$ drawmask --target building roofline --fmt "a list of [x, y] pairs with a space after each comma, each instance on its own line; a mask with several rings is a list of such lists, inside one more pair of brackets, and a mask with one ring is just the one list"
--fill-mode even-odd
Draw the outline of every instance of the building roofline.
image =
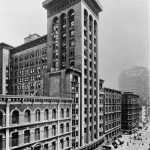
[[30, 98], [31, 99], [53, 99], [57, 100], [55, 99], [60, 100], [72, 100], [72, 98], [60, 97], [55, 97], [41, 96], [35, 96], [21, 95], [1, 95], [0, 93], [0, 99], [5, 98], [9, 98], [7, 99], [12, 98], [16, 98], [20, 99], [18, 98], [22, 99], [22, 98], [26, 99]]
[[0, 45], [0, 47], [9, 47], [9, 49], [13, 49], [14, 47], [10, 45], [3, 42], [1, 42]]
[[14, 54], [18, 52], [20, 52], [33, 47], [41, 44], [46, 43], [46, 42], [42, 41], [42, 43], [36, 43], [36, 42], [41, 40], [45, 38], [46, 38], [46, 40], [47, 42], [47, 34], [42, 36], [41, 37], [27, 43], [22, 44], [14, 48], [13, 48], [11, 52], [13, 53], [11, 54]]
[[104, 90], [110, 90], [121, 93], [123, 92], [115, 89], [104, 87]]
[[139, 95], [137, 95], [132, 92], [124, 92], [123, 95], [131, 95], [139, 97]]
[[[56, 1], [52, 0], [45, 0], [42, 4], [42, 6], [46, 9], [51, 5], [54, 3], [55, 3], [61, 0], [54, 0]], [[97, 8], [100, 13], [103, 9], [103, 8], [99, 1], [97, 0], [89, 0], [92, 1]]]

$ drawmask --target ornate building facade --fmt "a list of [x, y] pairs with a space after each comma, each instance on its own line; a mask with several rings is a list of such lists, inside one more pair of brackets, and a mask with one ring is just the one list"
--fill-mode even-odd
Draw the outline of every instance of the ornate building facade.
[[51, 149], [52, 150], [62, 150], [60, 149], [70, 150], [72, 146], [71, 143], [72, 119], [72, 99], [64, 98], [39, 97], [27, 96], [6, 96], [0, 95], [0, 104], [1, 102], [0, 109], [0, 149], [3, 150], [47, 150]]

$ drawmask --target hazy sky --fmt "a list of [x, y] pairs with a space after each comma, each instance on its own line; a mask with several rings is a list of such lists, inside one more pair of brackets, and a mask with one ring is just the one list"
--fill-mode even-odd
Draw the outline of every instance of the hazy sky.
[[[100, 14], [99, 33], [99, 59], [100, 77], [105, 80], [105, 86], [108, 87], [117, 89], [118, 85], [118, 81], [117, 80], [119, 75], [122, 70], [134, 66], [148, 66], [149, 59], [148, 50], [148, 0], [99, 0], [103, 6], [103, 10]], [[46, 21], [46, 9], [42, 8], [42, 4], [43, 0], [1, 0], [0, 5], [0, 42], [4, 42], [9, 44], [15, 46], [19, 45], [23, 43], [23, 38], [29, 34], [36, 33], [40, 35], [45, 35], [47, 30]]]

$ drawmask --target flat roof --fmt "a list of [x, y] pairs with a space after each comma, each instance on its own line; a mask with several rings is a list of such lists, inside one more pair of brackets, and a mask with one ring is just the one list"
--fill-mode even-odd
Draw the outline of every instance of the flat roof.
[[28, 49], [41, 44], [46, 43], [47, 43], [47, 34], [43, 36], [34, 40], [27, 43], [25, 43], [12, 49], [11, 54], [14, 54]]
[[8, 49], [13, 49], [14, 47], [10, 45], [3, 42], [0, 43], [0, 48], [5, 48], [6, 47]]
[[[55, 4], [56, 2], [60, 2], [60, 0], [45, 0], [42, 4], [45, 9], [46, 9], [51, 5]], [[102, 6], [98, 0], [89, 0], [90, 3], [91, 1], [94, 5], [99, 11], [99, 12], [103, 10]], [[63, 0], [61, 0], [61, 1], [62, 1]]]

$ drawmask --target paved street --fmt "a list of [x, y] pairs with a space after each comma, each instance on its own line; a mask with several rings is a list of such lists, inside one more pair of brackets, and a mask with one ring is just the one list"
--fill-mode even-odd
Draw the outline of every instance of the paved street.
[[[124, 142], [124, 143], [121, 147], [119, 144], [119, 147], [115, 150], [148, 150], [150, 142], [150, 125], [149, 123], [148, 128], [146, 131], [145, 128], [141, 131], [139, 131], [143, 134], [140, 136], [142, 139], [143, 140], [134, 140], [133, 135], [134, 137], [134, 134], [130, 136], [130, 135], [123, 135], [122, 139]], [[130, 138], [131, 136], [131, 144], [130, 142]], [[127, 145], [128, 142], [128, 147]]]

